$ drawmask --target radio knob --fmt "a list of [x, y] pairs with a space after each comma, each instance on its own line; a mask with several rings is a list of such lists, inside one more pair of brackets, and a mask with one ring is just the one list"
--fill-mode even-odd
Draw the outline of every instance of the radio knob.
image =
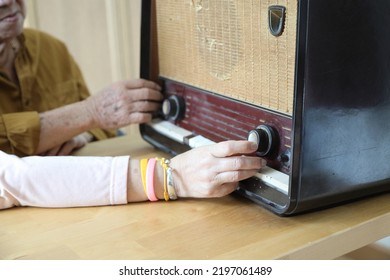
[[169, 119], [175, 121], [177, 121], [183, 119], [185, 115], [185, 101], [183, 97], [175, 95], [171, 95], [163, 101], [162, 106], [162, 112], [165, 118], [165, 119]]
[[260, 156], [270, 156], [274, 153], [277, 146], [278, 140], [277, 134], [275, 130], [270, 126], [266, 125], [261, 125], [255, 129], [250, 131], [248, 135], [248, 141], [254, 142], [258, 145], [257, 154]]

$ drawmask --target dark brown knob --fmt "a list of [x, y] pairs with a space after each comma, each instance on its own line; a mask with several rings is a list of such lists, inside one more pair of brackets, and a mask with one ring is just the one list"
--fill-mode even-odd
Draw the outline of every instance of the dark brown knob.
[[163, 101], [162, 106], [162, 112], [165, 118], [170, 120], [177, 121], [183, 119], [185, 115], [185, 101], [183, 97], [175, 95], [171, 95]]

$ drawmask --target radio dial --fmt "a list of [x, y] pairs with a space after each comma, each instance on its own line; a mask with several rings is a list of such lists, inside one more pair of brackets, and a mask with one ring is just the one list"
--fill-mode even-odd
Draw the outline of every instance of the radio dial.
[[250, 131], [248, 135], [248, 141], [254, 142], [258, 145], [257, 154], [260, 156], [272, 156], [275, 151], [277, 146], [278, 140], [277, 134], [275, 130], [270, 126], [266, 125], [261, 125], [255, 129]]
[[185, 115], [185, 101], [183, 97], [175, 95], [171, 95], [163, 101], [162, 106], [162, 112], [165, 118], [170, 120], [177, 121], [183, 119]]

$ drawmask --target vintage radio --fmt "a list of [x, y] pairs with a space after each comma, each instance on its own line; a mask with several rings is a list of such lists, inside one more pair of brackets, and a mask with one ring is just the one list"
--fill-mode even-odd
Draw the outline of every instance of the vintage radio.
[[244, 0], [151, 0], [142, 2], [141, 77], [160, 82], [166, 97], [163, 103], [161, 116], [140, 128], [144, 139], [160, 149], [175, 154], [203, 145], [230, 139], [248, 139], [258, 143], [258, 156], [267, 159], [268, 165], [254, 177], [241, 182], [237, 192], [279, 215], [289, 215], [330, 206], [390, 190], [390, 54], [390, 33], [387, 29], [390, 25], [390, 1], [382, 0]]

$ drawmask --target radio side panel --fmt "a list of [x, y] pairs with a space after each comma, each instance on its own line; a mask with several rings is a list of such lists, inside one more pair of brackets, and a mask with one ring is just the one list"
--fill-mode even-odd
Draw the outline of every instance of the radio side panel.
[[371, 1], [367, 0], [351, 1], [327, 0], [309, 0], [305, 49], [304, 79], [302, 110], [302, 117], [295, 122], [296, 136], [294, 144], [296, 158], [292, 190], [299, 190], [296, 195], [298, 203], [294, 209], [287, 210], [293, 213], [336, 204], [390, 190], [390, 165], [388, 161], [390, 154], [390, 66], [390, 35], [388, 28], [390, 21], [387, 12], [390, 8], [390, 2], [385, 0]]

